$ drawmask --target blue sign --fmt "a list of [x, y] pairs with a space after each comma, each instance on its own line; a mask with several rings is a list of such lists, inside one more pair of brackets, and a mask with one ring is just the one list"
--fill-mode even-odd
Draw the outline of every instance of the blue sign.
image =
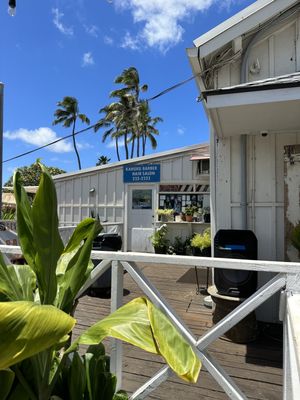
[[142, 164], [138, 165], [128, 165], [123, 167], [123, 179], [124, 183], [147, 183], [160, 182], [160, 164]]

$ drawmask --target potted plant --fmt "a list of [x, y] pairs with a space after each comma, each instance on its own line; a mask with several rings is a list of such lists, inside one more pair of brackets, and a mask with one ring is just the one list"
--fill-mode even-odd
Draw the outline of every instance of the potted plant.
[[210, 207], [204, 207], [203, 210], [203, 218], [205, 223], [210, 223]]
[[194, 214], [198, 212], [198, 207], [194, 205], [189, 205], [185, 207], [186, 221], [188, 222], [192, 222], [193, 220], [193, 218]]
[[173, 221], [174, 217], [174, 210], [172, 209], [157, 209], [156, 212], [158, 216], [160, 221], [164, 222]]
[[210, 257], [211, 255], [211, 234], [210, 229], [206, 229], [202, 234], [198, 233], [195, 234], [191, 240], [190, 243], [192, 250], [193, 255], [195, 256]]
[[166, 224], [162, 224], [150, 237], [150, 239], [155, 251], [155, 253], [160, 254], [166, 254], [169, 246], [169, 241], [166, 237], [168, 230]]
[[179, 236], [176, 236], [172, 245], [173, 250], [173, 254], [180, 255], [186, 255], [187, 245], [189, 239], [183, 239]]

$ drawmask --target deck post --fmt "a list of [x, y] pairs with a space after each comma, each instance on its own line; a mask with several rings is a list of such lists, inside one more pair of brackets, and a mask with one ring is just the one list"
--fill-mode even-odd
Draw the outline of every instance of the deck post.
[[300, 383], [299, 379], [300, 373], [300, 319], [298, 315], [300, 303], [300, 274], [294, 274], [296, 275], [287, 276], [287, 281], [286, 290], [284, 294], [284, 298], [282, 300], [284, 313], [283, 318], [283, 400], [295, 400], [298, 398], [300, 391]]
[[[112, 273], [111, 296], [111, 312], [116, 310], [122, 306], [123, 300], [123, 268], [121, 264], [117, 261], [112, 261]], [[116, 375], [117, 379], [117, 391], [122, 387], [122, 341], [115, 339], [111, 339], [111, 350], [110, 369], [112, 373]]]

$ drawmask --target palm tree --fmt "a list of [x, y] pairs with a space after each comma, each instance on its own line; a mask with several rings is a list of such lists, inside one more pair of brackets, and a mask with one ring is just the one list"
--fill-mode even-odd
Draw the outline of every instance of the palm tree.
[[108, 164], [111, 159], [106, 156], [102, 155], [99, 157], [98, 158], [98, 162], [97, 160], [96, 166], [99, 166]]
[[54, 112], [55, 120], [53, 121], [53, 125], [61, 124], [68, 129], [72, 125], [72, 132], [73, 146], [77, 157], [78, 165], [79, 170], [81, 170], [81, 164], [75, 138], [75, 131], [77, 119], [78, 117], [82, 123], [90, 124], [89, 118], [84, 114], [79, 113], [78, 100], [74, 97], [67, 96], [63, 98], [63, 100], [58, 102], [57, 105], [59, 108]]
[[158, 117], [154, 117], [154, 118], [150, 116], [150, 109], [147, 101], [142, 101], [139, 108], [140, 112], [139, 118], [140, 130], [142, 138], [142, 155], [145, 156], [147, 138], [149, 139], [151, 144], [152, 149], [156, 149], [157, 143], [155, 136], [159, 135], [159, 131], [155, 127], [158, 122], [163, 122], [162, 118]]
[[115, 83], [120, 83], [126, 86], [125, 87], [111, 92], [110, 97], [121, 97], [125, 95], [131, 95], [133, 100], [132, 103], [132, 110], [136, 109], [134, 115], [131, 115], [133, 128], [132, 131], [132, 136], [130, 140], [132, 144], [131, 153], [131, 159], [134, 155], [135, 141], [137, 143], [136, 153], [138, 158], [140, 155], [140, 142], [141, 134], [138, 123], [140, 111], [139, 112], [140, 100], [140, 92], [146, 92], [148, 89], [148, 84], [140, 85], [139, 73], [135, 67], [129, 67], [128, 69], [124, 69], [121, 75], [120, 75], [115, 79]]

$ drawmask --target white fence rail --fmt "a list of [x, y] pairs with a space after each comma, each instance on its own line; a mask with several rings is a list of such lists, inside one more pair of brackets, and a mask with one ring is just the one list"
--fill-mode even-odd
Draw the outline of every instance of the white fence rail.
[[[123, 269], [125, 269], [150, 300], [166, 314], [189, 343], [207, 370], [223, 389], [231, 399], [238, 400], [248, 399], [228, 374], [207, 351], [207, 347], [278, 291], [281, 291], [281, 315], [284, 326], [284, 380], [283, 384], [284, 400], [295, 400], [299, 398], [300, 388], [299, 378], [300, 366], [300, 263], [293, 263], [212, 258], [150, 254], [115, 252], [104, 252], [92, 251], [93, 260], [102, 260], [94, 269], [89, 280], [81, 290], [79, 296], [112, 265], [112, 288], [111, 305], [112, 311], [122, 305], [123, 287]], [[215, 268], [242, 269], [256, 271], [278, 273], [273, 278], [199, 338], [196, 338], [154, 286], [137, 266], [136, 263], [157, 263], [162, 268], [166, 265], [174, 264], [186, 267], [191, 266]], [[165, 366], [131, 396], [131, 400], [144, 399], [172, 374], [169, 367]], [[113, 340], [111, 354], [111, 367], [118, 379], [118, 387], [122, 386], [122, 345], [120, 341]], [[20, 254], [20, 249], [15, 246], [0, 246], [2, 252], [8, 254]]]

